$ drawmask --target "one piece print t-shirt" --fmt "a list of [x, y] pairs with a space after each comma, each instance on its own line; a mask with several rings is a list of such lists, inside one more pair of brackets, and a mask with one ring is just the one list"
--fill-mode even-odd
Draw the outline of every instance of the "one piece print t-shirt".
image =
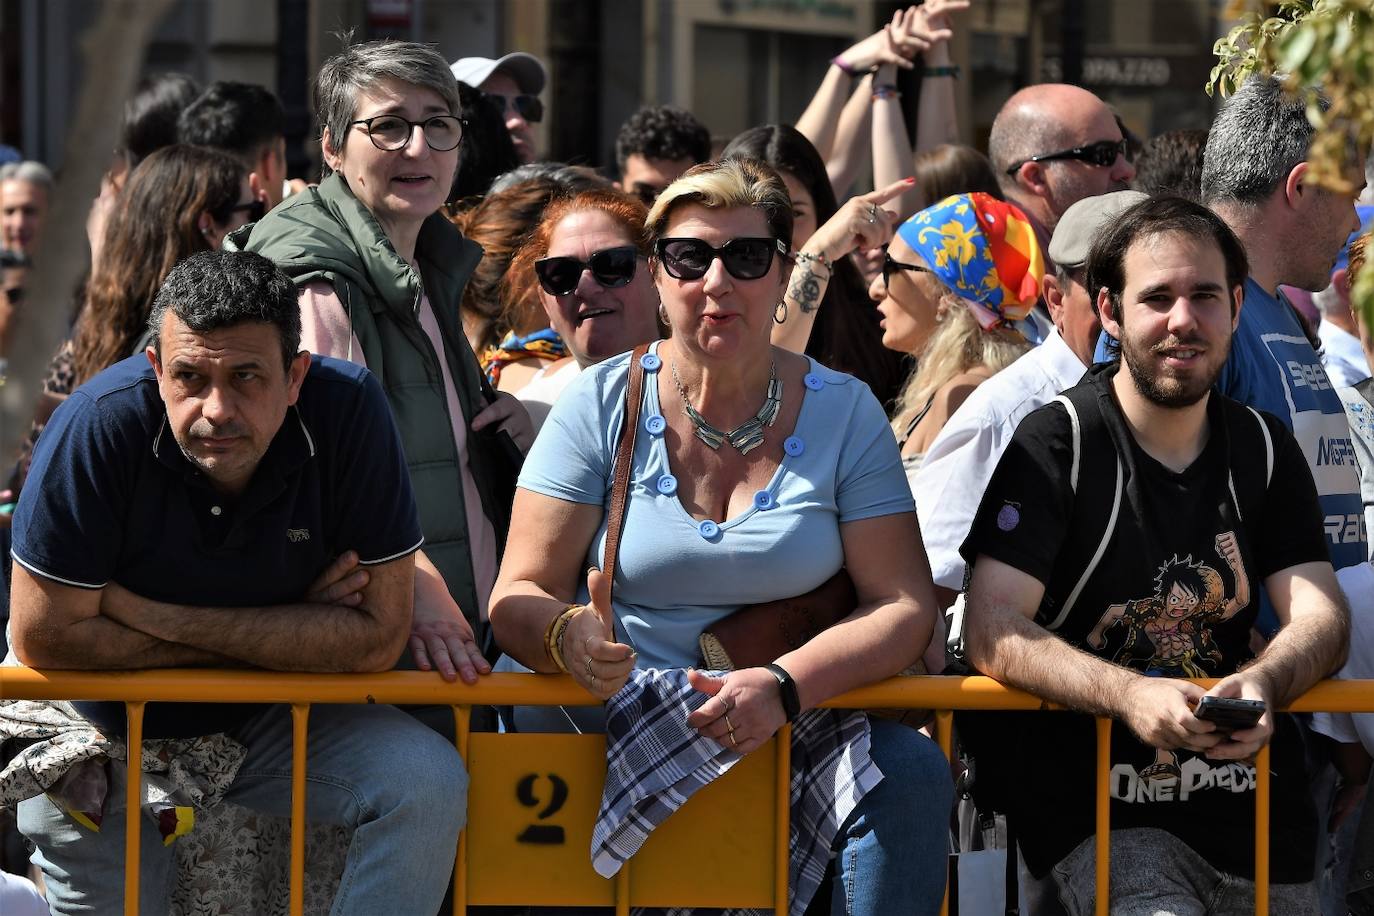
[[[1120, 515], [1099, 564], [1071, 604], [1067, 599], [1092, 556], [1063, 548], [1084, 516], [1075, 517], [1069, 470], [1073, 455], [1073, 431], [1067, 409], [1055, 402], [1032, 413], [1020, 424], [990, 483], [962, 552], [970, 564], [981, 554], [1004, 562], [1047, 584], [1036, 621], [1081, 650], [1152, 677], [1222, 677], [1250, 660], [1249, 640], [1263, 578], [1293, 565], [1327, 559], [1317, 496], [1306, 463], [1291, 435], [1275, 417], [1257, 414], [1213, 392], [1208, 405], [1209, 438], [1200, 456], [1183, 472], [1173, 472], [1138, 448], [1128, 431], [1109, 384], [1119, 363], [1096, 366], [1079, 386], [1091, 387], [1113, 441], [1123, 466], [1124, 486]], [[1111, 785], [1113, 827], [1155, 827], [1172, 831], [1220, 870], [1247, 877], [1253, 873], [1254, 767], [1251, 762], [1213, 760], [1185, 750], [1161, 751], [1145, 746], [1120, 722], [1112, 725]], [[1004, 788], [1029, 866], [1041, 875], [1094, 831], [1094, 725], [1090, 717], [1069, 712], [1024, 717], [1005, 749], [1017, 763]], [[1290, 718], [1280, 715], [1273, 750], [1273, 881], [1310, 881], [1315, 822], [1304, 780], [1301, 746]], [[1262, 474], [1250, 490], [1232, 469], [1231, 440], [1262, 441], [1261, 415], [1273, 446], [1272, 485], [1265, 487]], [[1110, 501], [1117, 469], [1084, 459], [1078, 482], [1078, 498]], [[1236, 493], [1260, 492], [1265, 495], [1238, 506]], [[1100, 506], [1099, 529], [1106, 531], [1110, 504]]]

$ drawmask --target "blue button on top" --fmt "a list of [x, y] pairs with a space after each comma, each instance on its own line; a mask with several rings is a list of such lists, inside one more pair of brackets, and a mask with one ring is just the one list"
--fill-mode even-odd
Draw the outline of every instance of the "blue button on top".
[[643, 369], [650, 372], [654, 372], [660, 369], [662, 362], [660, 358], [656, 354], [650, 353], [645, 353], [640, 359], [640, 363]]
[[645, 429], [651, 434], [657, 436], [662, 434], [666, 428], [666, 421], [664, 417], [660, 415], [650, 415], [644, 422]]
[[787, 455], [794, 457], [800, 456], [804, 451], [805, 446], [803, 440], [796, 436], [791, 436], [786, 439], [783, 444], [784, 450]]
[[767, 490], [758, 490], [754, 496], [754, 503], [757, 508], [761, 510], [766, 510], [772, 508], [774, 504], [774, 500], [772, 494]]
[[670, 496], [674, 494], [678, 486], [678, 482], [674, 476], [670, 474], [664, 474], [658, 478], [656, 486], [659, 492], [666, 496]]
[[719, 526], [713, 520], [705, 520], [699, 523], [698, 529], [701, 536], [705, 539], [714, 539], [720, 532]]
[[803, 383], [809, 389], [815, 391], [820, 390], [824, 384], [821, 378], [816, 373], [809, 373], [804, 376]]

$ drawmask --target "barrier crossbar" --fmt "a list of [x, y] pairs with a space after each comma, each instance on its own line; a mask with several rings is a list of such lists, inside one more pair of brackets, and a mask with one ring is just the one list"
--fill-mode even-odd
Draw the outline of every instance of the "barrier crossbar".
[[[289, 907], [292, 916], [303, 914], [306, 760], [309, 709], [312, 704], [369, 703], [453, 706], [456, 749], [466, 763], [470, 761], [470, 712], [472, 705], [593, 706], [601, 703], [565, 675], [490, 674], [474, 685], [447, 683], [429, 672], [389, 672], [374, 674], [306, 674], [198, 669], [121, 672], [56, 671], [0, 667], [0, 699], [117, 701], [125, 703], [128, 715], [127, 812], [139, 811], [141, 786], [143, 715], [148, 702], [285, 704], [291, 706], [293, 745]], [[832, 708], [935, 708], [935, 738], [948, 759], [952, 749], [952, 710], [1054, 710], [1060, 707], [985, 677], [924, 676], [893, 678], [843, 694], [821, 705]], [[788, 900], [789, 728], [783, 729], [773, 743], [773, 847], [770, 858], [774, 912], [785, 913]], [[1110, 763], [1111, 719], [1098, 718], [1096, 727], [1096, 914], [1107, 916], [1109, 903]], [[1287, 707], [1288, 712], [1374, 713], [1374, 681], [1323, 681]], [[1269, 831], [1269, 747], [1256, 756], [1255, 913], [1268, 916]], [[125, 915], [137, 916], [141, 817], [126, 816]], [[468, 829], [460, 834], [454, 868], [454, 915], [465, 916], [469, 904]], [[630, 909], [632, 858], [615, 877], [613, 902], [618, 916]], [[1215, 680], [1195, 680], [1206, 689]]]

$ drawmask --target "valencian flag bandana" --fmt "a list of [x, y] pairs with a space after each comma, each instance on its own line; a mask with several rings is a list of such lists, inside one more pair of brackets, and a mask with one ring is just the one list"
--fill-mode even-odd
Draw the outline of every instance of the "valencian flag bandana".
[[917, 213], [898, 228], [897, 233], [925, 261], [937, 277], [970, 308], [983, 328], [987, 330], [1025, 318], [1040, 295], [1040, 282], [1044, 273], [1044, 262], [1033, 228], [1021, 209], [981, 192], [953, 195]]

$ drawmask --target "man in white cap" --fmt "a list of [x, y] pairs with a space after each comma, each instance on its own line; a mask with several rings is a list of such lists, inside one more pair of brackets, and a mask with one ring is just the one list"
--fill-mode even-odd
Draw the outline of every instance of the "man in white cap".
[[530, 163], [538, 158], [534, 125], [543, 119], [543, 104], [539, 97], [547, 81], [546, 69], [539, 59], [525, 52], [511, 52], [497, 59], [481, 57], [464, 57], [452, 64], [451, 71], [458, 80], [480, 90], [502, 105], [507, 128], [521, 163]]

